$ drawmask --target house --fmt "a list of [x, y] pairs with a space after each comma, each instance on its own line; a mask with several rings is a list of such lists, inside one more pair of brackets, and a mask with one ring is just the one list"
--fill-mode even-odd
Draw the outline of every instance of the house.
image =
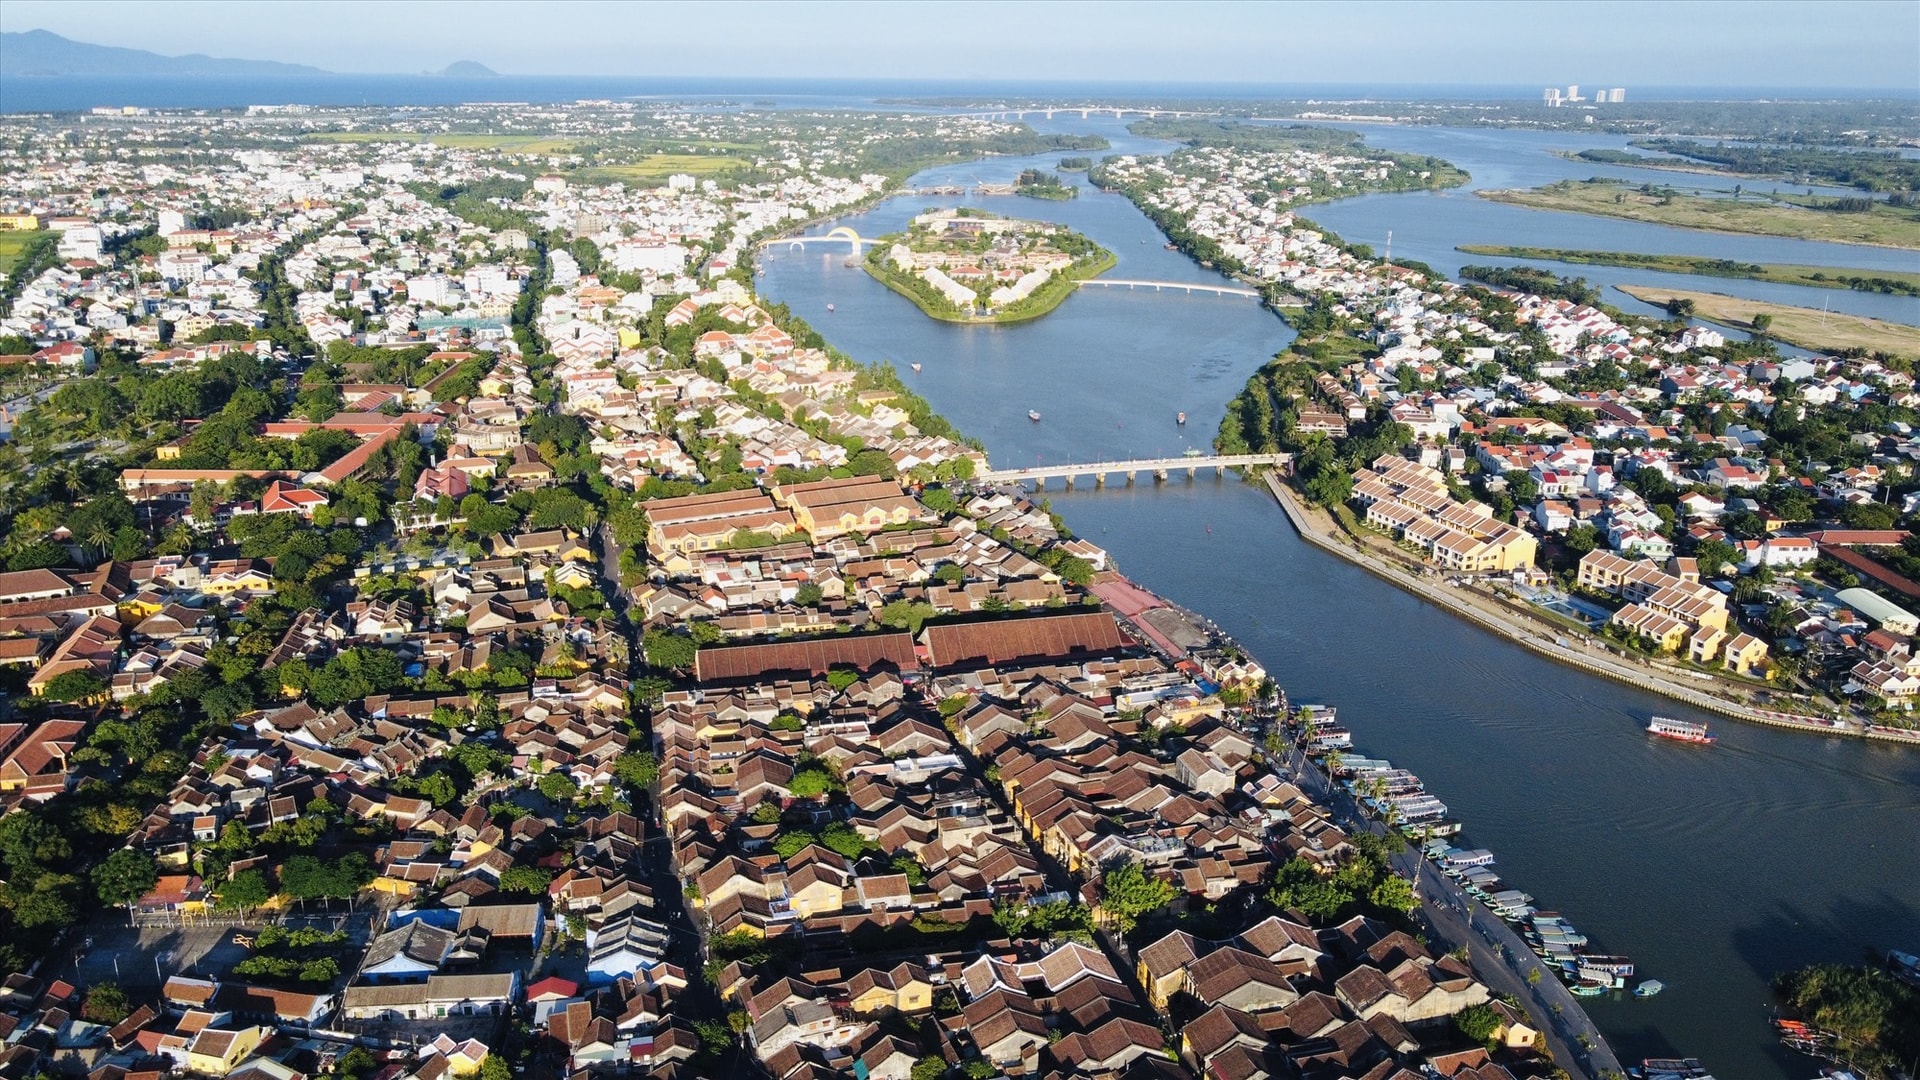
[[620, 978], [631, 978], [664, 964], [671, 931], [665, 924], [646, 918], [630, 910], [608, 921], [598, 929], [589, 929], [587, 942], [588, 954], [586, 969], [589, 985], [602, 985]]
[[193, 1036], [186, 1049], [186, 1063], [189, 1071], [210, 1077], [224, 1077], [257, 1049], [267, 1033], [267, 1029], [256, 1025], [233, 1029], [206, 1027]]
[[379, 935], [370, 944], [361, 966], [360, 979], [376, 982], [422, 981], [437, 972], [454, 950], [456, 936], [453, 931], [434, 926], [423, 919], [413, 919], [402, 926]]

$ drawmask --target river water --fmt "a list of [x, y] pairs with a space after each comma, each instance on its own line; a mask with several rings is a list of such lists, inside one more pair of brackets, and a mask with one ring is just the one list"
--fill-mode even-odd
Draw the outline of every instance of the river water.
[[[1624, 1061], [1676, 1053], [1701, 1057], [1725, 1080], [1806, 1080], [1818, 1063], [1778, 1047], [1765, 1024], [1770, 976], [1806, 962], [1861, 960], [1869, 950], [1920, 947], [1920, 752], [1740, 725], [1547, 662], [1301, 542], [1262, 489], [1205, 478], [1049, 494], [1071, 528], [1110, 550], [1129, 577], [1213, 619], [1254, 653], [1298, 701], [1337, 704], [1363, 752], [1417, 771], [1468, 827], [1462, 842], [1495, 850], [1503, 875], [1567, 917], [1607, 950], [1629, 954], [1670, 989], [1655, 1000], [1592, 1000], [1588, 1009]], [[1153, 456], [1209, 443], [1226, 403], [1254, 370], [1292, 339], [1285, 324], [1249, 300], [1089, 288], [1040, 321], [1006, 328], [938, 324], [846, 262], [847, 251], [774, 247], [765, 251], [760, 289], [810, 320], [836, 346], [862, 361], [887, 361], [960, 428], [982, 439], [999, 466]], [[1477, 242], [1719, 254], [1765, 246], [1770, 260], [1906, 266], [1907, 253], [1689, 232], [1497, 206], [1462, 195], [1371, 196], [1309, 210], [1310, 215], [1355, 240], [1373, 241], [1393, 227], [1395, 251], [1452, 269], [1451, 244]], [[1089, 190], [1068, 204], [1016, 198], [900, 198], [843, 221], [867, 237], [895, 230], [924, 206], [963, 204], [1069, 224], [1120, 255], [1114, 278], [1221, 282], [1220, 277], [1163, 248], [1160, 233], [1123, 199]], [[1554, 159], [1532, 134], [1373, 129], [1377, 143], [1444, 156], [1496, 186], [1601, 170]], [[916, 186], [1009, 180], [1022, 168], [1056, 160], [1050, 155], [948, 166], [914, 178]], [[1704, 749], [1650, 739], [1640, 728], [1654, 711], [1712, 722], [1720, 743]], [[1075, 118], [1042, 128], [1106, 133], [1118, 152], [1159, 152], [1112, 122]]]

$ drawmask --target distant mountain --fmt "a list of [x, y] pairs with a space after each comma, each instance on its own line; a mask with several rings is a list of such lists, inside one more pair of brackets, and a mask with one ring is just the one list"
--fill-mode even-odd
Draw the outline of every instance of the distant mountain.
[[464, 78], [497, 78], [500, 74], [475, 61], [463, 60], [452, 63], [438, 74], [443, 77]]
[[310, 66], [269, 61], [212, 58], [204, 55], [170, 57], [143, 50], [105, 46], [73, 41], [46, 30], [0, 33], [0, 72], [9, 75], [178, 75], [195, 76], [218, 75], [323, 75], [329, 72]]

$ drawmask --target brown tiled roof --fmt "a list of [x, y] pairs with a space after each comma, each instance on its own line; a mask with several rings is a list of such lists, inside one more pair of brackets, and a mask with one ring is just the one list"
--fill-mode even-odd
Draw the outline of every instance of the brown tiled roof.
[[923, 634], [931, 665], [938, 668], [972, 667], [1116, 652], [1129, 644], [1113, 618], [1103, 611], [927, 626]]
[[853, 668], [865, 673], [887, 666], [906, 673], [920, 668], [911, 637], [903, 632], [872, 634], [835, 635], [805, 640], [757, 645], [725, 646], [702, 649], [696, 654], [695, 673], [701, 683], [798, 675], [822, 676], [835, 667]]

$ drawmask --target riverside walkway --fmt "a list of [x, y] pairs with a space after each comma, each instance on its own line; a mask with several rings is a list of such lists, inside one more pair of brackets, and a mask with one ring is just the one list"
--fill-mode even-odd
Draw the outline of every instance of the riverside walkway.
[[1173, 471], [1185, 470], [1190, 480], [1201, 469], [1214, 469], [1223, 472], [1227, 469], [1283, 465], [1292, 460], [1289, 453], [1268, 454], [1203, 455], [1036, 466], [1023, 468], [990, 470], [976, 473], [972, 479], [978, 483], [1021, 483], [1032, 481], [1039, 490], [1049, 478], [1064, 478], [1070, 490], [1076, 477], [1093, 476], [1097, 487], [1104, 487], [1107, 476], [1124, 474], [1130, 484], [1140, 472], [1150, 473], [1162, 481]]
[[1416, 569], [1411, 563], [1368, 550], [1338, 529], [1321, 511], [1303, 505], [1293, 491], [1271, 473], [1266, 479], [1270, 490], [1301, 537], [1321, 549], [1345, 559], [1410, 592], [1534, 652], [1589, 673], [1644, 689], [1695, 707], [1751, 723], [1820, 735], [1858, 737], [1920, 747], [1920, 732], [1761, 708], [1748, 702], [1707, 692], [1701, 684], [1689, 685], [1677, 680], [1697, 678], [1692, 673], [1646, 660], [1621, 656], [1581, 635], [1556, 627], [1470, 587], [1450, 587], [1406, 571]]
[[[1416, 848], [1410, 847], [1390, 860], [1397, 873], [1413, 882], [1419, 905], [1418, 915], [1431, 941], [1444, 942], [1446, 951], [1465, 948], [1472, 968], [1492, 990], [1521, 1002], [1544, 1033], [1555, 1062], [1574, 1075], [1599, 1080], [1610, 1073], [1625, 1076], [1619, 1060], [1572, 993], [1559, 978], [1547, 970], [1515, 930], [1463, 891]], [[1311, 798], [1332, 809], [1345, 828], [1385, 835], [1385, 825], [1366, 817], [1352, 795], [1334, 782], [1296, 746], [1289, 761], [1293, 779]]]

